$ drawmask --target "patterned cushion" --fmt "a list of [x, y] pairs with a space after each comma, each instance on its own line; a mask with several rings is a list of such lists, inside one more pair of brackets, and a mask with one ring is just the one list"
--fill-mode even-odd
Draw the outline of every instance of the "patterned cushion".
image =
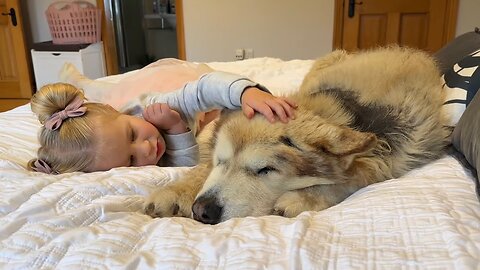
[[441, 73], [444, 74], [448, 70], [456, 63], [462, 59], [467, 55], [479, 49], [480, 49], [480, 29], [476, 28], [474, 31], [468, 32], [461, 35], [457, 37], [435, 53], [434, 56], [438, 63]]
[[480, 48], [465, 57], [453, 65], [450, 69], [446, 70], [444, 75], [442, 77], [447, 96], [445, 102], [444, 109], [449, 116], [450, 126], [455, 126], [469, 104], [477, 92], [480, 87]]

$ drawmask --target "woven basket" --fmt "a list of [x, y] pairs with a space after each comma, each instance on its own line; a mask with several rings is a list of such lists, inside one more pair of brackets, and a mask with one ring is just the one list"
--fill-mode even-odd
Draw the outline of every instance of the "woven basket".
[[52, 42], [55, 44], [82, 44], [95, 43], [101, 41], [101, 11], [92, 4], [85, 1], [75, 1], [71, 2], [59, 1], [51, 4], [45, 12], [52, 37]]

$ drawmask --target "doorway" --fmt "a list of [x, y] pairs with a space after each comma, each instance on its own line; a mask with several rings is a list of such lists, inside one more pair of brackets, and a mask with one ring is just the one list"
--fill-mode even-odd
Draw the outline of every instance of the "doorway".
[[109, 75], [126, 72], [140, 68], [159, 59], [166, 58], [175, 58], [184, 59], [182, 4], [181, 0], [144, 0], [140, 1], [122, 0], [97, 0], [97, 6], [104, 8], [105, 19], [103, 22], [102, 37], [105, 47], [105, 54], [107, 65], [107, 72]]

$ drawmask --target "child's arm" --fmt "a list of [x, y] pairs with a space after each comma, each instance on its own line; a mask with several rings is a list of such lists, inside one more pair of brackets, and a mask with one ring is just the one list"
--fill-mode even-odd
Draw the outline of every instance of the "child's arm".
[[137, 99], [129, 103], [123, 110], [131, 114], [138, 114], [146, 107], [151, 104], [158, 103], [166, 103], [173, 109], [177, 111], [181, 114], [182, 118], [187, 120], [190, 124], [194, 122], [196, 113], [225, 108], [232, 109], [239, 109], [243, 104], [244, 112], [248, 117], [252, 117], [255, 111], [262, 113], [271, 121], [275, 120], [275, 114], [284, 121], [289, 117], [293, 117], [293, 103], [284, 98], [272, 96], [267, 89], [248, 79], [238, 75], [224, 72], [214, 72], [203, 75], [198, 81], [187, 83], [183, 88], [178, 91], [160, 94], [158, 93], [151, 93], [142, 95]]
[[155, 127], [163, 132], [163, 137], [165, 141], [166, 150], [164, 155], [157, 165], [161, 166], [175, 167], [178, 166], [193, 166], [198, 164], [199, 154], [199, 148], [193, 133], [189, 129], [185, 123], [181, 118], [179, 113], [171, 109], [166, 103], [156, 103], [148, 106], [142, 113], [144, 119], [154, 125]]

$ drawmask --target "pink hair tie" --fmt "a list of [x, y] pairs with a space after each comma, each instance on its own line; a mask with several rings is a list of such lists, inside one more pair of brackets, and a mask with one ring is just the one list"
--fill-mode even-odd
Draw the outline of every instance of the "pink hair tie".
[[52, 174], [53, 172], [50, 166], [44, 161], [40, 159], [37, 159], [33, 164], [32, 169], [37, 172], [40, 172], [48, 174]]
[[84, 100], [79, 96], [78, 96], [68, 104], [64, 109], [53, 114], [46, 120], [44, 124], [45, 128], [49, 129], [50, 130], [57, 130], [62, 124], [63, 120], [67, 119], [68, 118], [72, 118], [84, 115], [87, 109], [86, 107], [82, 106], [84, 102]]

